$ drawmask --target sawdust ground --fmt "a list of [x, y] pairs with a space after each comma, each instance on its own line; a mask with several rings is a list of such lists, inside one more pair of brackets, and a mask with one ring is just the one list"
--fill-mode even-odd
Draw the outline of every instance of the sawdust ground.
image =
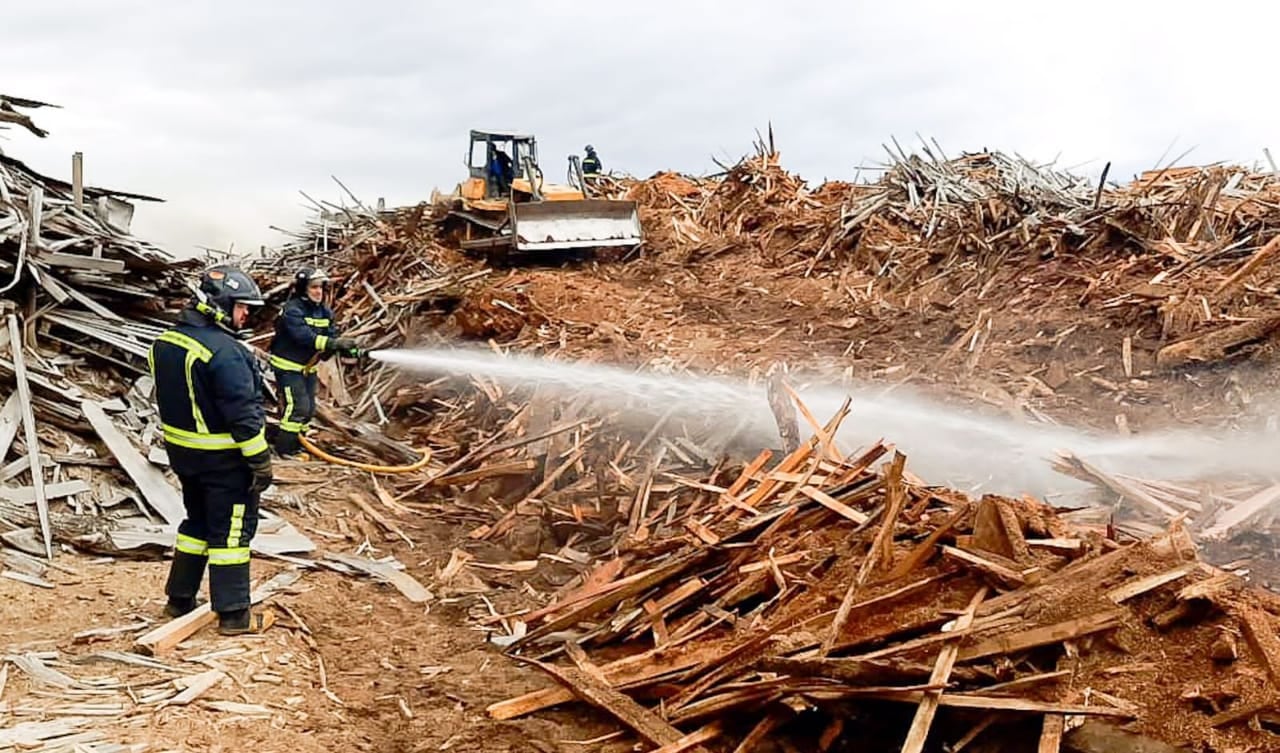
[[[491, 722], [483, 711], [487, 704], [548, 685], [541, 673], [509, 661], [470, 626], [461, 605], [413, 606], [390, 587], [325, 571], [312, 571], [273, 603], [289, 607], [310, 629], [327, 673], [328, 687], [341, 704], [325, 696], [320, 686], [319, 663], [288, 615], [278, 608], [279, 622], [263, 636], [224, 638], [207, 628], [163, 660], [181, 665], [186, 658], [228, 648], [247, 648], [248, 654], [212, 660], [231, 674], [236, 684], [224, 683], [201, 699], [260, 704], [272, 709], [272, 719], [234, 719], [231, 714], [194, 707], [132, 712], [128, 718], [101, 720], [114, 743], [146, 742], [155, 750], [326, 752], [337, 750], [381, 751], [561, 751], [585, 749], [571, 741], [592, 739], [616, 731], [609, 722], [579, 710], [554, 712], [508, 722]], [[81, 645], [72, 640], [77, 631], [125, 625], [144, 617], [160, 622], [167, 561], [96, 561], [76, 554], [61, 554], [57, 560], [77, 570], [77, 576], [51, 571], [52, 591], [0, 578], [0, 654], [57, 650], [64, 661], [105, 649], [129, 651], [132, 635]], [[407, 528], [420, 546], [413, 550], [402, 544], [395, 552], [419, 580], [430, 585], [433, 571], [448, 559], [449, 545], [458, 531], [421, 521]], [[24, 675], [11, 668], [9, 682], [0, 699], [13, 708], [48, 705]], [[127, 681], [155, 681], [156, 673], [118, 665], [94, 664], [92, 670], [66, 669], [72, 676], [109, 674]], [[254, 559], [254, 579], [269, 577], [281, 568], [280, 562]], [[252, 681], [252, 675], [265, 669], [285, 677], [281, 684]], [[0, 714], [0, 727], [40, 717]], [[604, 751], [629, 749], [629, 743], [619, 742], [590, 748]]]

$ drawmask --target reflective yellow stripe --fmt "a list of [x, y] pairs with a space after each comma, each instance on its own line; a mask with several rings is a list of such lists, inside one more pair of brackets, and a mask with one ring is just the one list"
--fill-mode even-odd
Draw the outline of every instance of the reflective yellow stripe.
[[318, 318], [314, 318], [304, 317], [304, 322], [310, 326], [315, 327], [327, 327], [331, 325], [331, 320], [327, 318], [322, 319]]
[[222, 450], [235, 449], [239, 446], [230, 433], [220, 433], [216, 434], [192, 432], [180, 429], [167, 424], [162, 424], [163, 434], [166, 441], [177, 446], [203, 450]]
[[284, 387], [286, 401], [285, 408], [279, 426], [282, 431], [293, 433], [300, 433], [306, 429], [305, 424], [293, 420], [294, 414], [295, 402], [291, 387], [287, 385]]
[[263, 430], [252, 438], [238, 443], [240, 449], [243, 456], [247, 457], [251, 457], [267, 451], [269, 447], [265, 438], [265, 431]]
[[156, 340], [175, 345], [195, 354], [201, 361], [208, 362], [212, 359], [213, 354], [211, 350], [196, 340], [184, 334], [173, 330], [169, 330], [161, 334]]
[[210, 548], [208, 552], [208, 562], [210, 566], [224, 566], [246, 564], [250, 561], [250, 547], [230, 547], [228, 548]]
[[208, 552], [208, 545], [206, 541], [179, 533], [177, 536], [176, 545], [177, 551], [199, 556], [205, 556]]
[[240, 538], [243, 527], [243, 520], [245, 509], [245, 504], [238, 504], [233, 505], [229, 531], [226, 546], [232, 548], [240, 546]]
[[315, 340], [315, 349], [319, 351], [324, 351], [329, 341], [329, 337], [324, 335], [318, 335]]
[[314, 372], [316, 367], [294, 362], [276, 355], [271, 355], [269, 359], [269, 364], [273, 367], [283, 371], [309, 373]]
[[188, 349], [185, 361], [185, 372], [189, 398], [197, 432], [201, 434], [208, 434], [208, 428], [196, 399], [194, 389], [194, 380], [192, 370], [198, 356], [196, 352]]
[[267, 450], [268, 446], [265, 439], [265, 430], [261, 430], [250, 439], [238, 442], [228, 433], [191, 432], [165, 424], [161, 426], [166, 441], [177, 446], [202, 450], [224, 450], [239, 449], [244, 456], [248, 457]]
[[154, 343], [147, 351], [148, 368], [154, 383], [155, 377], [154, 350]]

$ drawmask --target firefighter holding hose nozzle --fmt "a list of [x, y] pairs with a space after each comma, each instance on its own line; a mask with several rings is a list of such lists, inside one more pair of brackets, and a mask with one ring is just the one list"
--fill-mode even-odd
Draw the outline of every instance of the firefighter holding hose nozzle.
[[315, 413], [318, 382], [316, 372], [320, 361], [339, 355], [356, 358], [363, 354], [360, 344], [353, 339], [341, 337], [335, 324], [333, 312], [326, 302], [330, 284], [329, 276], [321, 269], [304, 267], [295, 274], [293, 289], [276, 322], [275, 335], [271, 346], [269, 362], [274, 371], [283, 406], [279, 428], [273, 447], [279, 456], [287, 458], [297, 455], [302, 449], [299, 436], [307, 431]]

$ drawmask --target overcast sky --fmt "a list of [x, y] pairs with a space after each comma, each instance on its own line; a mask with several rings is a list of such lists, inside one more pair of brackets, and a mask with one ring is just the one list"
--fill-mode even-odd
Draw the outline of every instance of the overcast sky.
[[953, 153], [990, 146], [1095, 172], [1111, 159], [1114, 177], [1125, 177], [1194, 146], [1186, 162], [1255, 161], [1276, 141], [1280, 110], [1273, 43], [1280, 7], [1258, 2], [1061, 2], [918, 0], [795, 3], [715, 0], [604, 2], [361, 2], [237, 0], [162, 3], [151, 0], [7, 2], [0, 18], [0, 92], [58, 103], [63, 109], [33, 113], [53, 135], [41, 141], [18, 129], [0, 131], [0, 149], [51, 175], [68, 177], [71, 152], [85, 151], [87, 182], [165, 197], [168, 204], [141, 206], [134, 231], [183, 254], [198, 244], [245, 249], [281, 240], [267, 225], [295, 226], [305, 214], [298, 191], [337, 201], [342, 194], [328, 176], [337, 174], [362, 200], [410, 204], [459, 182], [468, 128], [512, 128], [535, 133], [548, 178], [561, 179], [567, 155], [592, 142], [608, 167], [643, 176], [663, 168], [701, 174], [750, 150], [753, 133], [772, 120], [785, 165], [811, 180], [852, 177], [859, 163], [878, 161], [891, 134], [908, 146], [918, 131]]

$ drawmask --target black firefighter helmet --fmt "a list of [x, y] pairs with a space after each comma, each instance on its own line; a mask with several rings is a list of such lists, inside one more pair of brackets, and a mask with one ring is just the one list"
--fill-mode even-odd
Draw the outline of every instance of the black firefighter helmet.
[[315, 282], [322, 282], [327, 293], [330, 279], [326, 272], [322, 269], [307, 266], [299, 269], [294, 278], [294, 294], [299, 297], [305, 297], [309, 286]]
[[238, 334], [233, 325], [232, 313], [236, 303], [242, 303], [251, 307], [261, 307], [265, 303], [258, 287], [254, 280], [238, 268], [230, 265], [218, 265], [205, 271], [196, 292], [194, 306], [197, 311], [213, 319], [215, 323], [227, 330]]

